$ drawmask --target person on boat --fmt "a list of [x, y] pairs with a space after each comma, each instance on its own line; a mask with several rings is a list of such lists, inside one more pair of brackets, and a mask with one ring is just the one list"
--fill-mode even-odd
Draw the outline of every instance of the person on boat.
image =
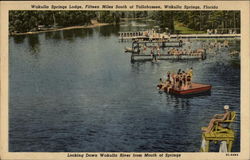
[[213, 118], [211, 120], [207, 128], [201, 131], [203, 131], [203, 132], [207, 133], [211, 132], [213, 127], [216, 121], [217, 122], [223, 122], [225, 120], [230, 119], [230, 114], [229, 105], [225, 105], [224, 108], [225, 113], [221, 114], [215, 114]]

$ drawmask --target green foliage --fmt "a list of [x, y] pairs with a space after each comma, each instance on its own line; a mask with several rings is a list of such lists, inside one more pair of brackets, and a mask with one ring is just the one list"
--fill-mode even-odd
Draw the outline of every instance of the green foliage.
[[114, 23], [118, 24], [120, 21], [120, 16], [121, 16], [120, 12], [103, 11], [102, 11], [98, 12], [97, 13], [97, 18], [98, 22], [105, 23]]
[[[43, 26], [44, 28], [61, 27], [73, 26], [82, 25], [87, 25], [91, 24], [91, 20], [93, 19], [97, 19], [97, 14], [100, 12], [88, 11], [10, 11], [9, 14], [9, 32], [26, 32], [38, 30], [38, 26]], [[101, 17], [100, 22], [111, 23], [119, 23], [120, 17], [114, 12], [104, 11], [102, 16]]]
[[177, 11], [176, 13], [175, 11], [175, 20], [182, 23], [184, 26], [197, 31], [205, 31], [208, 29], [217, 29], [219, 34], [220, 33], [227, 33], [230, 29], [232, 30], [236, 30], [239, 34], [240, 32], [240, 12], [238, 11], [184, 11], [186, 12], [181, 11]]
[[45, 28], [58, 27], [62, 27], [82, 25], [87, 25], [91, 24], [91, 20], [96, 20], [102, 23], [113, 23], [117, 24], [120, 23], [120, 18], [149, 18], [154, 20], [156, 25], [158, 25], [163, 31], [167, 31], [172, 33], [176, 32], [185, 33], [203, 33], [207, 31], [207, 29], [217, 29], [219, 33], [227, 33], [230, 29], [237, 30], [238, 33], [240, 33], [240, 11], [128, 11], [73, 11], [9, 11], [9, 32], [26, 32], [33, 31], [37, 30], [39, 25], [45, 26]]
[[156, 20], [157, 23], [156, 23], [161, 29], [166, 30], [172, 32], [174, 31], [174, 12], [170, 11], [156, 11], [152, 13], [151, 16], [152, 19]]

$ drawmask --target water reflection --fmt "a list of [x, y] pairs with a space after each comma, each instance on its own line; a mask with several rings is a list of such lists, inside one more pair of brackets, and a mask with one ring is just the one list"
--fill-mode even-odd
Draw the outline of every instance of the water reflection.
[[40, 47], [39, 36], [38, 34], [34, 34], [30, 35], [27, 37], [29, 46], [29, 49], [31, 54], [36, 56], [37, 58], [37, 54], [38, 55], [40, 51]]
[[52, 39], [53, 35], [55, 32], [46, 32], [44, 33], [45, 35], [45, 39], [47, 40]]
[[112, 26], [111, 28], [108, 24], [107, 26], [104, 26], [96, 28], [96, 29], [99, 33], [99, 35], [104, 37], [108, 37], [112, 35], [116, 35], [117, 36], [120, 29], [120, 26], [118, 25], [112, 25]]
[[62, 40], [62, 32], [61, 31], [58, 31], [54, 32], [50, 32], [53, 33], [51, 36], [52, 39], [55, 40]]
[[[240, 111], [239, 104], [240, 99], [239, 94], [240, 89], [239, 76], [240, 70], [231, 66], [227, 54], [223, 54], [228, 51], [224, 48], [215, 56], [210, 56], [205, 61], [193, 60], [162, 60], [156, 63], [142, 61], [129, 64], [130, 57], [121, 52], [126, 44], [119, 43], [116, 36], [117, 31], [129, 29], [123, 26], [119, 27], [110, 25], [95, 28], [70, 30], [42, 33], [35, 36], [27, 35], [20, 40], [10, 39], [10, 67], [12, 76], [10, 78], [10, 151], [48, 151], [52, 152], [59, 151], [104, 151], [101, 147], [105, 146], [105, 151], [133, 151], [136, 147], [139, 152], [166, 151], [176, 151], [190, 152], [199, 151], [200, 143], [200, 127], [206, 125], [211, 115], [218, 112], [218, 105], [227, 103], [233, 106], [232, 110]], [[186, 69], [192, 66], [194, 70], [194, 77], [201, 82], [208, 82], [213, 84], [212, 94], [186, 97], [181, 97], [164, 93], [159, 94], [156, 85], [160, 77], [165, 75], [167, 71], [176, 71], [180, 68]], [[42, 55], [37, 64], [33, 59], [33, 54]], [[22, 45], [15, 44], [23, 41], [25, 37], [29, 37], [29, 42]], [[234, 146], [234, 151], [238, 151], [240, 147], [238, 138]], [[140, 30], [145, 26], [136, 26], [132, 23], [131, 28]], [[103, 142], [115, 140], [115, 145], [107, 145]], [[200, 45], [199, 41], [193, 41], [191, 45], [195, 47]], [[62, 143], [62, 138], [67, 148], [58, 148]], [[98, 41], [101, 36], [107, 36], [103, 42]], [[239, 131], [237, 137], [240, 138], [239, 122], [236, 127]], [[151, 132], [146, 136], [144, 128]], [[76, 137], [74, 143], [70, 143], [72, 137]], [[88, 130], [93, 130], [91, 135], [87, 134]], [[227, 65], [220, 65], [216, 62], [224, 63]], [[72, 48], [72, 42], [77, 43]], [[27, 144], [27, 137], [31, 138]], [[84, 50], [87, 54], [78, 51]], [[73, 129], [72, 126], [81, 126]], [[92, 53], [93, 47], [97, 49]], [[95, 143], [88, 141], [94, 139]], [[84, 44], [84, 47], [77, 44]], [[105, 133], [98, 131], [105, 130]], [[229, 80], [224, 83], [224, 79]], [[30, 47], [33, 51], [29, 52]], [[147, 143], [152, 145], [144, 145]]]
[[23, 43], [26, 37], [25, 35], [21, 35], [19, 36], [13, 36], [14, 42], [17, 44]]

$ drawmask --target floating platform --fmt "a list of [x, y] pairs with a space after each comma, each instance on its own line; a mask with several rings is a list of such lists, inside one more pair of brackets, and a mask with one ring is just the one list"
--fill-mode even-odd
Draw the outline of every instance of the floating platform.
[[[192, 83], [192, 86], [189, 88], [181, 90], [179, 89], [170, 89], [170, 93], [172, 94], [181, 95], [199, 94], [200, 93], [208, 92], [210, 91], [212, 87], [211, 85], [196, 83]], [[168, 90], [163, 90], [166, 91]]]
[[[206, 58], [206, 54], [203, 54], [199, 56], [195, 55], [177, 55], [179, 56], [168, 54], [161, 54], [156, 56], [157, 60], [198, 60], [202, 59], [200, 60], [205, 60]], [[153, 56], [149, 54], [142, 54], [132, 53], [131, 56], [131, 61], [148, 61], [153, 60]]]

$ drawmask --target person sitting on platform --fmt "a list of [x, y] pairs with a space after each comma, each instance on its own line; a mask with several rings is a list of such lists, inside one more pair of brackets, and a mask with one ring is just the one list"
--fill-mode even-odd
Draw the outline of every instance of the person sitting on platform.
[[177, 74], [173, 73], [171, 75], [171, 80], [173, 83], [173, 87], [175, 87], [176, 79], [176, 75]]
[[225, 120], [229, 119], [230, 117], [229, 105], [225, 105], [224, 107], [225, 113], [223, 114], [215, 114], [213, 118], [211, 120], [207, 128], [202, 130], [203, 132], [207, 133], [211, 132], [213, 127], [216, 121], [217, 122], [223, 122]]
[[168, 70], [167, 75], [167, 80], [165, 81], [170, 81], [171, 76], [170, 78], [170, 76], [171, 74]]
[[164, 83], [161, 77], [159, 80], [159, 85], [158, 83], [157, 88], [161, 90], [165, 84]]
[[167, 92], [168, 93], [169, 93], [171, 88], [173, 88], [173, 85], [171, 81], [169, 81], [171, 80], [167, 81], [165, 88], [164, 86], [164, 91], [166, 88]]

